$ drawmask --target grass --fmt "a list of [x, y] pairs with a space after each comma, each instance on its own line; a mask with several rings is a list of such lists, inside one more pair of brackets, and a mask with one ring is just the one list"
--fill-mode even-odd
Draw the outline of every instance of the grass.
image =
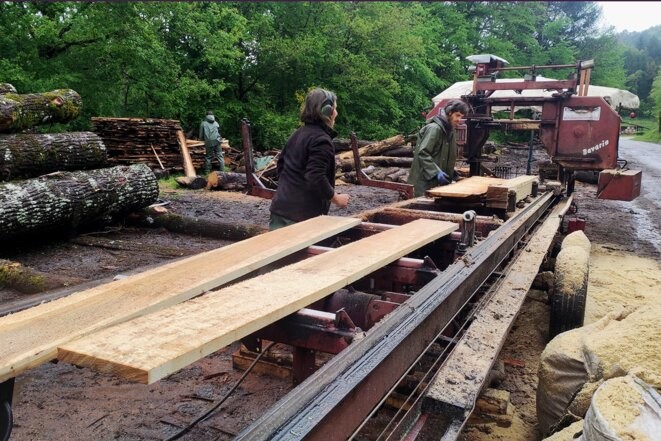
[[654, 118], [639, 118], [633, 119], [626, 117], [622, 117], [622, 125], [637, 125], [644, 128], [645, 130], [643, 134], [634, 136], [632, 139], [638, 141], [643, 141], [650, 142], [661, 143], [661, 134], [659, 131], [659, 121]]

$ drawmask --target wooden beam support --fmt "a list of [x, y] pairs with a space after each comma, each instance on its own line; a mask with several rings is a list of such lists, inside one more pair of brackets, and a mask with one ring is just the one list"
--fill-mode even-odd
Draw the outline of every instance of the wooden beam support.
[[422, 219], [391, 229], [268, 273], [230, 286], [158, 312], [132, 320], [60, 346], [58, 350], [58, 359], [78, 365], [86, 366], [144, 383], [152, 383], [332, 293], [421, 247], [457, 229], [457, 224]]
[[360, 219], [344, 217], [321, 216], [223, 247], [180, 260], [119, 280], [76, 293], [66, 297], [0, 318], [0, 341], [2, 345], [0, 356], [0, 382], [14, 377], [21, 372], [55, 358], [57, 353], [57, 346], [98, 330], [181, 302], [236, 279], [265, 265], [359, 224]]

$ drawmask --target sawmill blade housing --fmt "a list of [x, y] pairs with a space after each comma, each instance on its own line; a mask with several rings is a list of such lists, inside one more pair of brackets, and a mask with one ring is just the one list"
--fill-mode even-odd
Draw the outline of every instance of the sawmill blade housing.
[[[617, 110], [637, 108], [640, 102], [635, 95], [623, 90], [590, 85], [590, 74], [594, 64], [593, 60], [579, 61], [573, 64], [537, 66], [509, 67], [505, 59], [489, 54], [467, 56], [474, 65], [469, 69], [473, 74], [473, 80], [456, 84], [434, 98], [435, 106], [426, 117], [437, 115], [450, 99], [461, 99], [471, 106], [471, 112], [457, 131], [457, 141], [470, 167], [470, 176], [481, 175], [482, 150], [492, 130], [537, 132], [540, 140], [551, 159], [558, 167], [557, 180], [565, 185], [569, 194], [573, 191], [574, 172], [579, 171], [599, 172], [597, 198], [630, 201], [639, 195], [642, 175], [640, 171], [622, 169], [618, 164], [618, 149], [621, 119]], [[572, 70], [567, 79], [558, 80], [543, 77], [537, 73], [543, 69]], [[498, 78], [501, 73], [510, 71], [526, 71], [522, 79]], [[529, 109], [532, 117], [527, 119], [514, 114], [521, 109]], [[504, 110], [508, 117], [497, 118]]]

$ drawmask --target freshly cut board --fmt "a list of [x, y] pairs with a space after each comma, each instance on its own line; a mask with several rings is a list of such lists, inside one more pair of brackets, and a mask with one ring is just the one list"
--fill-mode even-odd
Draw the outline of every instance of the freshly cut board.
[[486, 194], [490, 185], [499, 184], [504, 183], [505, 179], [491, 177], [477, 176], [472, 176], [445, 186], [437, 187], [431, 189], [426, 192], [426, 196], [434, 198], [469, 198], [482, 196]]
[[185, 301], [206, 291], [236, 279], [265, 265], [359, 224], [360, 219], [345, 217], [321, 216], [223, 247], [180, 260], [119, 280], [102, 285], [11, 315], [0, 318], [0, 381], [6, 380], [25, 370], [56, 358], [58, 345], [111, 325]]
[[61, 345], [57, 351], [60, 360], [114, 374], [139, 382], [152, 383], [316, 301], [415, 250], [457, 229], [456, 223], [419, 219], [251, 279], [246, 280], [163, 310], [100, 331], [78, 340]]

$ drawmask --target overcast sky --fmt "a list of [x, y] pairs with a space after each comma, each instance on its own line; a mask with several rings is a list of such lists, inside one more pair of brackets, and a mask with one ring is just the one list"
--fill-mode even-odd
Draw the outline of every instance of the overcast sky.
[[607, 1], [603, 2], [596, 2], [601, 6], [603, 11], [602, 15], [605, 22], [615, 27], [616, 32], [620, 32], [626, 30], [640, 32], [657, 25], [661, 25], [661, 1]]

